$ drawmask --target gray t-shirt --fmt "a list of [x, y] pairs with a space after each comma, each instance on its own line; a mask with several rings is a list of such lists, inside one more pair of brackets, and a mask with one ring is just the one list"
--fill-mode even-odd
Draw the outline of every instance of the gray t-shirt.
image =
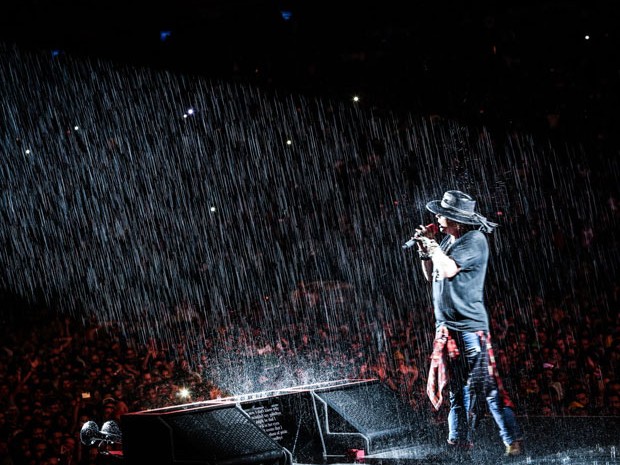
[[436, 325], [445, 325], [448, 329], [467, 332], [488, 331], [489, 327], [488, 317], [483, 298], [484, 283], [488, 262], [489, 250], [486, 236], [480, 231], [469, 231], [450, 245], [450, 236], [446, 236], [440, 243], [441, 249], [456, 262], [460, 270], [453, 278], [436, 279], [433, 272], [433, 296]]

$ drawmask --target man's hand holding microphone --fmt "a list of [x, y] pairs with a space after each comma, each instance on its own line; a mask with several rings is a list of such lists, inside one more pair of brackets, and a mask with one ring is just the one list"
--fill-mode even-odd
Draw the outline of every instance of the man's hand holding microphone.
[[434, 252], [437, 250], [439, 246], [434, 237], [438, 232], [438, 226], [432, 223], [425, 226], [421, 225], [417, 228], [416, 228], [414, 236], [401, 247], [405, 248], [409, 248], [417, 244], [417, 251], [421, 260], [430, 260]]

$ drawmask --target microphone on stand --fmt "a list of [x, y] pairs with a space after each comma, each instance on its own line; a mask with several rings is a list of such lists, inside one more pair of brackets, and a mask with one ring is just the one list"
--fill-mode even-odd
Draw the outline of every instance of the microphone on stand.
[[420, 231], [415, 233], [414, 236], [403, 245], [402, 248], [405, 249], [409, 248], [415, 245], [417, 239], [422, 236], [426, 234], [426, 232], [430, 232], [434, 235], [438, 233], [438, 228], [436, 224], [432, 223], [425, 226], [424, 225], [425, 230], [424, 232]]

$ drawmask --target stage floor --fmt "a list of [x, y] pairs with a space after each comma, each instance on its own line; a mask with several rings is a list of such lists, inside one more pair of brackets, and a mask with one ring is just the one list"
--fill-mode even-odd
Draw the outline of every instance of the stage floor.
[[501, 450], [487, 450], [480, 448], [475, 449], [467, 456], [444, 455], [441, 447], [416, 446], [406, 449], [365, 457], [362, 463], [370, 465], [414, 465], [437, 464], [467, 463], [485, 465], [503, 464], [520, 465], [550, 464], [565, 465], [620, 465], [620, 459], [618, 455], [618, 446], [597, 446], [546, 453], [539, 452], [533, 453], [526, 449], [523, 454], [517, 457], [504, 457]]
[[519, 418], [524, 433], [523, 454], [516, 457], [504, 457], [504, 449], [494, 424], [490, 418], [486, 418], [482, 421], [477, 433], [479, 439], [470, 454], [457, 456], [446, 454], [445, 439], [445, 425], [437, 425], [427, 428], [416, 443], [410, 447], [364, 456], [363, 463], [370, 465], [414, 465], [468, 463], [482, 465], [508, 464], [519, 465], [551, 464], [556, 465], [620, 465], [620, 417], [564, 417], [560, 418], [538, 417]]

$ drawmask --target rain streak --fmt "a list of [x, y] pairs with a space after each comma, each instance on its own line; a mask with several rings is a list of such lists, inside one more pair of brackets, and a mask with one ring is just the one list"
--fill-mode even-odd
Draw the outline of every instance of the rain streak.
[[[421, 275], [415, 253], [401, 247], [418, 225], [434, 221], [424, 204], [449, 189], [462, 189], [478, 199], [478, 210], [501, 225], [491, 239], [491, 259], [487, 283], [490, 319], [527, 323], [536, 298], [547, 299], [605, 289], [618, 271], [617, 242], [587, 242], [599, 223], [617, 221], [615, 194], [602, 188], [618, 180], [618, 161], [605, 159], [604, 182], [592, 178], [585, 149], [514, 132], [495, 134], [435, 115], [393, 114], [364, 106], [364, 102], [325, 100], [242, 84], [61, 56], [29, 54], [5, 46], [0, 51], [0, 116], [2, 120], [0, 179], [1, 286], [19, 295], [102, 328], [117, 327], [128, 346], [173, 346], [189, 368], [232, 394], [356, 376], [381, 353], [392, 356], [393, 342], [404, 334], [418, 345], [408, 354], [424, 372], [432, 342], [434, 321], [428, 288]], [[565, 248], [553, 244], [560, 234]]]

